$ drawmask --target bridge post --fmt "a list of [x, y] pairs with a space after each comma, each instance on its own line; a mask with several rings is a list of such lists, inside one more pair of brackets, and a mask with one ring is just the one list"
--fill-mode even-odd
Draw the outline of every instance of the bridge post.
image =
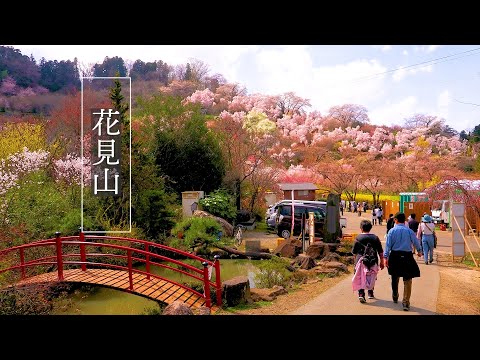
[[25, 271], [24, 262], [25, 264], [24, 255], [24, 247], [20, 248], [20, 253], [21, 271], [21, 278], [22, 280], [25, 279]]
[[129, 248], [129, 250], [127, 250], [128, 263], [129, 277], [129, 290], [133, 290], [133, 286], [132, 269], [132, 252]]
[[[80, 246], [80, 255], [82, 264], [81, 265], [81, 269], [82, 271], [86, 271], [86, 253], [85, 246], [86, 245], [82, 244]], [[79, 239], [81, 242], [85, 242], [85, 233], [84, 235], [83, 230], [80, 226], [79, 231], [80, 229]]]
[[[150, 279], [150, 256], [148, 253], [146, 256], [146, 265], [147, 279]], [[145, 251], [148, 252], [149, 252], [149, 244], [145, 244]]]
[[204, 277], [204, 291], [206, 299], [206, 306], [211, 309], [210, 287], [210, 283], [208, 271], [208, 262], [202, 262], [202, 264], [204, 267], [203, 273]]
[[63, 273], [63, 264], [62, 249], [62, 245], [61, 241], [60, 232], [56, 232], [55, 234], [56, 240], [56, 250], [57, 262], [58, 274], [58, 278], [59, 282], [64, 280]]
[[221, 285], [220, 268], [220, 264], [219, 260], [220, 256], [215, 254], [214, 259], [215, 274], [216, 282], [216, 301], [218, 306], [222, 306], [222, 290]]

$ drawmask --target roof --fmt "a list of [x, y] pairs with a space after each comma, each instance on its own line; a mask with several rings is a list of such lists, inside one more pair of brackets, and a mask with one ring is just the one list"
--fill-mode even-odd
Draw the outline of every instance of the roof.
[[315, 190], [319, 189], [315, 184], [311, 183], [280, 183], [279, 186], [281, 190]]

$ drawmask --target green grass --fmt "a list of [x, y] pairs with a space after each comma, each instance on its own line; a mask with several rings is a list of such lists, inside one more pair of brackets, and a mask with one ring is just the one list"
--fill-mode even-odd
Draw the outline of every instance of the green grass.
[[333, 273], [320, 273], [315, 276], [321, 280], [323, 280], [327, 278], [333, 278], [337, 276]]
[[[475, 267], [475, 263], [470, 255], [471, 254], [467, 254], [462, 260], [461, 262], [466, 265], [470, 266]], [[473, 255], [478, 265], [479, 264], [480, 266], [480, 252], [474, 252]]]
[[267, 225], [265, 221], [258, 221], [257, 220], [255, 229], [254, 231], [262, 232], [266, 232], [267, 230]]
[[229, 312], [233, 312], [241, 310], [257, 309], [263, 307], [267, 306], [272, 305], [272, 302], [266, 301], [260, 301], [250, 304], [240, 304], [233, 307], [225, 307], [224, 310]]

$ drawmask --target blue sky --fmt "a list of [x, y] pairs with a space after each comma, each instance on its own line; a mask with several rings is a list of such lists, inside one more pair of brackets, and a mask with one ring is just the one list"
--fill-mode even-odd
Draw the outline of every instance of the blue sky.
[[208, 64], [212, 73], [221, 73], [230, 82], [236, 82], [245, 86], [249, 94], [260, 93], [273, 95], [291, 91], [311, 101], [310, 111], [318, 110], [325, 115], [331, 106], [352, 103], [367, 107], [372, 124], [403, 125], [404, 119], [418, 113], [440, 116], [445, 119], [447, 124], [458, 131], [471, 129], [480, 123], [480, 107], [463, 103], [480, 104], [479, 88], [480, 82], [480, 45], [289, 45], [285, 46], [233, 45], [194, 45], [190, 46], [180, 45], [12, 45], [26, 55], [33, 54], [38, 61], [42, 56], [49, 60], [72, 60], [76, 56], [80, 62], [89, 63], [102, 62], [105, 56], [119, 56], [132, 62], [138, 59], [145, 61], [162, 60], [171, 65], [186, 63], [192, 58], [201, 60]]

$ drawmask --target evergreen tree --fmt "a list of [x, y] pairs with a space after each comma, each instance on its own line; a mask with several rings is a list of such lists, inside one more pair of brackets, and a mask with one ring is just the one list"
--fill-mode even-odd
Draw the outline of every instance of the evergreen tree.
[[184, 79], [186, 81], [191, 81], [193, 77], [193, 75], [191, 67], [189, 63], [187, 63], [185, 72]]

